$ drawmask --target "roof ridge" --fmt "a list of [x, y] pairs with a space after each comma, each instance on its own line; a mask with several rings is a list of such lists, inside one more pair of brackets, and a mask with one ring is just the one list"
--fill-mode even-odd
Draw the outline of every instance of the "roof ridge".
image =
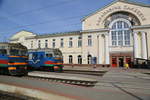
[[80, 33], [81, 30], [76, 30], [72, 31], [60, 32], [49, 33], [41, 34], [37, 35], [37, 36], [50, 35], [56, 35], [63, 34], [76, 33]]
[[131, 0], [116, 0], [122, 2], [129, 3], [142, 6], [146, 7], [150, 7], [150, 4], [146, 4], [138, 1], [138, 2]]
[[98, 9], [94, 12], [89, 14], [81, 19], [83, 21], [87, 18], [96, 13], [99, 11], [100, 11], [108, 7], [109, 6], [110, 6], [115, 3], [120, 2], [124, 2], [125, 3], [137, 5], [145, 7], [150, 7], [150, 4], [146, 4], [139, 2], [137, 2], [129, 0], [115, 0], [109, 3], [103, 7]]

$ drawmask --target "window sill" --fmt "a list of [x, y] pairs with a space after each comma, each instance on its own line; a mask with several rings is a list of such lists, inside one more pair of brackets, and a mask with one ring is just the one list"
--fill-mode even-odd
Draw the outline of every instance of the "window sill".
[[112, 48], [123, 47], [121, 48], [126, 47], [133, 47], [133, 45], [131, 46], [132, 45], [128, 46], [108, 46]]

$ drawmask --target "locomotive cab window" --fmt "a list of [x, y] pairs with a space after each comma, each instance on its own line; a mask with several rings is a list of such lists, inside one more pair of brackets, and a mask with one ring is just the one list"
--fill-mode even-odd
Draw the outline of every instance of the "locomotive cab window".
[[7, 50], [5, 49], [0, 49], [0, 54], [3, 55], [7, 55]]
[[28, 55], [28, 59], [31, 60], [32, 60], [33, 56], [32, 52], [31, 54]]
[[20, 55], [25, 56], [27, 56], [27, 51], [25, 50], [20, 50]]
[[62, 55], [61, 51], [57, 50], [55, 51], [54, 52], [54, 56], [57, 57], [62, 57]]
[[19, 50], [13, 49], [10, 50], [10, 55], [15, 56], [19, 55]]
[[49, 53], [45, 55], [47, 56], [45, 57], [53, 57], [53, 54]]

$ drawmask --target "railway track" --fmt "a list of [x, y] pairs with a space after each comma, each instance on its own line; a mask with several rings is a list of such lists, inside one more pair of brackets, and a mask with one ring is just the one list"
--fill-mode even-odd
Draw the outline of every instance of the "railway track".
[[[48, 73], [49, 73], [48, 71], [44, 71], [44, 72], [43, 71], [39, 71], [39, 73], [41, 73], [43, 74], [39, 75], [38, 72], [37, 73], [33, 73], [31, 72], [28, 76], [24, 76], [23, 78], [30, 79], [42, 80], [51, 82], [55, 82], [68, 84], [82, 86], [88, 87], [92, 87], [95, 86], [96, 82], [97, 84], [97, 80], [84, 78], [76, 77], [77, 76], [73, 77], [69, 76], [64, 76], [58, 75], [58, 72], [56, 76], [54, 73], [52, 75], [48, 75], [48, 76], [43, 73]], [[72, 74], [78, 74], [87, 75], [98, 76], [102, 76], [108, 71], [93, 71], [77, 70], [65, 70], [61, 73]]]
[[28, 76], [23, 76], [23, 78], [28, 79], [45, 80], [43, 81], [55, 82], [68, 84], [82, 86], [88, 87], [92, 87], [96, 85], [95, 84], [97, 83], [97, 80], [93, 79], [90, 79], [78, 77], [72, 77], [68, 76], [54, 75], [43, 74], [35, 73], [29, 73]]

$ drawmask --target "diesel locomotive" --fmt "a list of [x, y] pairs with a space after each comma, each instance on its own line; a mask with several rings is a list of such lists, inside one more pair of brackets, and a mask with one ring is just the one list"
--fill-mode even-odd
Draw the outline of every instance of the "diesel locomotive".
[[28, 50], [28, 64], [30, 69], [38, 69], [45, 70], [45, 69], [49, 71], [55, 71], [62, 72], [63, 70], [63, 59], [61, 51], [58, 49], [48, 48], [46, 49], [32, 49]]
[[26, 75], [28, 73], [27, 68], [28, 63], [27, 60], [28, 59], [27, 54], [27, 48], [19, 43], [0, 43], [0, 74], [18, 75]]

